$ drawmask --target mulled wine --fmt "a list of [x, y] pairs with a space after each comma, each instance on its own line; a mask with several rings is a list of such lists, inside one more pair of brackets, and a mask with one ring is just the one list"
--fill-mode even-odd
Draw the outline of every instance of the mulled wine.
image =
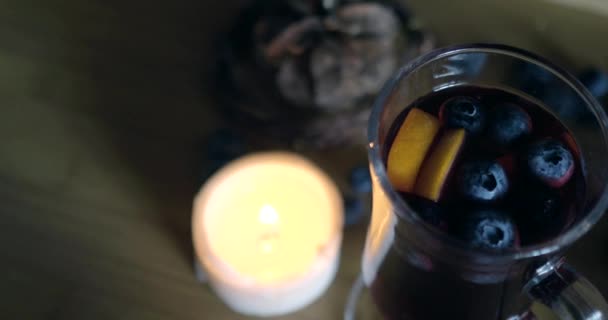
[[[547, 108], [537, 101], [502, 90], [467, 86], [457, 86], [434, 92], [417, 100], [395, 120], [383, 150], [387, 174], [391, 184], [405, 202], [429, 228], [443, 234], [452, 241], [469, 250], [494, 251], [515, 250], [554, 239], [566, 230], [579, 218], [586, 185], [580, 150], [571, 133]], [[505, 271], [469, 272], [447, 261], [442, 261], [440, 255], [430, 257], [408, 249], [409, 242], [401, 237], [397, 223], [394, 237], [371, 282], [370, 288], [376, 304], [386, 319], [466, 319], [473, 320], [504, 319], [526, 307], [526, 301], [512, 301], [505, 305], [504, 295], [518, 295], [522, 285], [520, 277], [511, 277]]]

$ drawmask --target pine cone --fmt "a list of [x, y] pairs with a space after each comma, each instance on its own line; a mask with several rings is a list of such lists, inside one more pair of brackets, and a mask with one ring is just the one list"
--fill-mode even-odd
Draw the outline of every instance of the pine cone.
[[248, 128], [264, 135], [271, 135], [290, 143], [321, 148], [364, 142], [368, 115], [373, 99], [400, 64], [433, 47], [433, 40], [428, 34], [412, 28], [411, 20], [404, 10], [395, 3], [389, 6], [386, 2], [368, 1], [346, 2], [335, 8], [322, 8], [321, 1], [305, 0], [278, 1], [258, 0], [246, 11], [235, 28], [223, 60], [218, 93], [230, 97], [228, 104], [233, 119], [241, 119]]

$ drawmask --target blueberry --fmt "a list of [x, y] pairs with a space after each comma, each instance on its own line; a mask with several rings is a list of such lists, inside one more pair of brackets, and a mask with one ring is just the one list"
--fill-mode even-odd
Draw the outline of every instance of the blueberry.
[[441, 106], [440, 115], [446, 126], [456, 128], [463, 128], [472, 133], [480, 133], [484, 128], [486, 120], [486, 112], [484, 106], [477, 100], [471, 97], [457, 96], [448, 100]]
[[439, 204], [435, 202], [422, 197], [417, 196], [412, 194], [402, 194], [402, 196], [406, 201], [409, 206], [418, 214], [418, 216], [428, 223], [443, 230], [447, 230], [447, 222], [445, 212]]
[[504, 197], [509, 188], [509, 182], [505, 170], [498, 162], [480, 160], [466, 163], [461, 166], [457, 174], [458, 184], [458, 188], [461, 194], [468, 199], [480, 202], [490, 202]]
[[519, 239], [517, 228], [512, 219], [505, 213], [501, 211], [489, 209], [474, 211], [465, 216], [459, 228], [458, 233], [459, 237], [465, 241], [471, 246], [477, 248], [503, 249], [513, 247], [519, 245]]
[[367, 193], [371, 192], [372, 187], [371, 178], [368, 166], [359, 166], [352, 169], [350, 173], [349, 180], [352, 190], [360, 194]]
[[587, 88], [592, 95], [597, 98], [600, 99], [608, 95], [608, 73], [602, 71], [594, 68], [590, 68], [583, 71], [579, 74], [579, 79], [583, 85]]
[[344, 210], [344, 225], [348, 226], [356, 224], [361, 221], [364, 217], [365, 210], [363, 201], [359, 198], [355, 197], [345, 196], [343, 200]]
[[520, 107], [511, 103], [504, 103], [495, 106], [492, 111], [490, 117], [490, 121], [488, 124], [488, 135], [492, 142], [501, 147], [509, 146], [528, 135], [532, 132], [532, 121], [529, 115]]
[[574, 159], [572, 153], [558, 140], [547, 138], [534, 143], [529, 147], [526, 158], [526, 162], [527, 168], [530, 174], [547, 185], [554, 188], [559, 188], [569, 181], [574, 171]]

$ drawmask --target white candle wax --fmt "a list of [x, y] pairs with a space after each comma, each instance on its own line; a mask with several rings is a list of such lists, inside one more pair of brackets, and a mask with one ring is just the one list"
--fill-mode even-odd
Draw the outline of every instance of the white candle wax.
[[309, 161], [294, 154], [282, 152], [270, 152], [250, 155], [230, 163], [210, 178], [195, 198], [192, 221], [193, 240], [196, 256], [206, 272], [212, 289], [234, 310], [244, 314], [259, 316], [274, 316], [291, 312], [310, 304], [325, 291], [333, 279], [337, 270], [343, 218], [341, 197], [335, 184], [317, 167]]

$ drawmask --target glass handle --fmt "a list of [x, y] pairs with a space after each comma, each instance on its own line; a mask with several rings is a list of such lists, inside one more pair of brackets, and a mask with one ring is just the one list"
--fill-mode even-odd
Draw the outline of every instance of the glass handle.
[[358, 302], [359, 302], [361, 294], [365, 287], [362, 273], [360, 274], [353, 285], [349, 293], [345, 307], [343, 319], [346, 320], [358, 320], [356, 316]]
[[529, 296], [549, 307], [559, 319], [566, 320], [608, 320], [608, 305], [606, 301], [599, 291], [585, 278], [579, 274], [570, 266], [564, 263], [563, 257], [549, 262], [536, 270], [534, 275], [524, 289]]

